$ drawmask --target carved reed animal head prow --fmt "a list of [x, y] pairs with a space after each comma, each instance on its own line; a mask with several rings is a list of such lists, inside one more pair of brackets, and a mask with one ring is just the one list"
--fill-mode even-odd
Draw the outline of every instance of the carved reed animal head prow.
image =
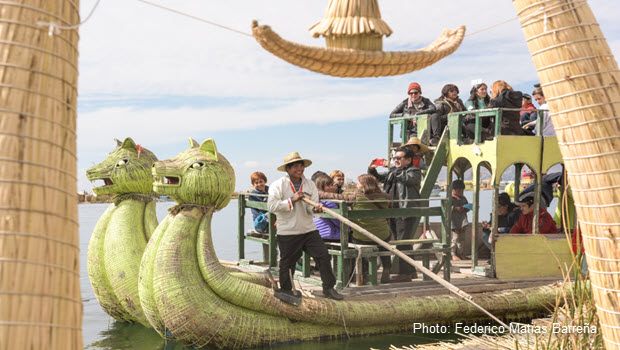
[[234, 191], [235, 183], [235, 175], [232, 167], [225, 157], [218, 153], [215, 143], [212, 139], [208, 139], [201, 144], [190, 138], [190, 148], [173, 158], [156, 162], [153, 167], [154, 189], [157, 193], [169, 196], [179, 204], [193, 204], [213, 207], [217, 209], [222, 209], [228, 204]]
[[117, 147], [100, 163], [88, 169], [86, 173], [88, 179], [92, 182], [99, 181], [104, 181], [100, 185], [93, 187], [93, 191], [98, 195], [107, 194], [117, 194], [136, 193], [149, 194], [153, 193], [152, 184], [153, 179], [151, 173], [152, 165], [157, 161], [157, 157], [150, 151], [136, 144], [132, 139], [128, 137], [122, 142], [115, 139], [117, 143]]

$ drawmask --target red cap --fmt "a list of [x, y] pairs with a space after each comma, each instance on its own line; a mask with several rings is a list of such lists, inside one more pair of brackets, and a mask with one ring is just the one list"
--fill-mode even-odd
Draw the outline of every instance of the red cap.
[[414, 82], [410, 84], [407, 91], [407, 95], [413, 89], [415, 89], [419, 91], [421, 95], [422, 91], [420, 85], [416, 82]]

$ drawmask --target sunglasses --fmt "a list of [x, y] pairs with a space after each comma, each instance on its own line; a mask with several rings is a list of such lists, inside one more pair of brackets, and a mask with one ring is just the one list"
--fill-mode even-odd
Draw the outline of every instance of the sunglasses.
[[417, 91], [413, 91], [408, 94], [413, 95], [418, 95], [421, 93]]

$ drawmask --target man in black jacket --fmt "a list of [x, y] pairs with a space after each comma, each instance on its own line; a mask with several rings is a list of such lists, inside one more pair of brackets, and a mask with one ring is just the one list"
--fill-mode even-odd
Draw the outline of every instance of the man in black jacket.
[[[373, 160], [368, 168], [368, 173], [384, 184], [383, 190], [388, 193], [393, 201], [392, 207], [409, 208], [416, 207], [418, 203], [406, 200], [420, 199], [420, 192], [421, 174], [420, 169], [413, 165], [414, 152], [408, 147], [404, 146], [397, 149], [393, 158], [395, 166], [385, 173], [378, 173]], [[415, 217], [408, 217], [404, 218], [396, 218], [390, 219], [390, 229], [396, 240], [412, 239], [415, 233]], [[412, 278], [417, 278], [417, 273], [414, 267], [401, 259], [399, 261], [399, 275], [391, 281], [394, 282], [404, 282], [411, 281]], [[397, 249], [402, 250], [410, 249], [411, 245], [406, 245], [402, 246], [397, 246]]]

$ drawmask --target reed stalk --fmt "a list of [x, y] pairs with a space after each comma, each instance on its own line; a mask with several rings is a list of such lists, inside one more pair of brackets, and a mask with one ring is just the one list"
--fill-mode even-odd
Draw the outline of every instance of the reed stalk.
[[82, 305], [79, 282], [79, 247], [76, 178], [76, 126], [78, 30], [68, 30], [49, 36], [49, 26], [41, 26], [38, 22], [52, 22], [66, 26], [79, 23], [79, 0], [23, 0], [18, 1], [3, 1], [0, 5], [1, 18], [0, 23], [0, 349], [82, 349]]
[[583, 0], [513, 0], [549, 107], [573, 193], [577, 214], [586, 252], [586, 257], [590, 272], [592, 291], [606, 348], [620, 348], [620, 298], [620, 254], [618, 250], [620, 241], [620, 189], [617, 185], [620, 175], [620, 88], [618, 84], [620, 77], [616, 61], [587, 2]]

